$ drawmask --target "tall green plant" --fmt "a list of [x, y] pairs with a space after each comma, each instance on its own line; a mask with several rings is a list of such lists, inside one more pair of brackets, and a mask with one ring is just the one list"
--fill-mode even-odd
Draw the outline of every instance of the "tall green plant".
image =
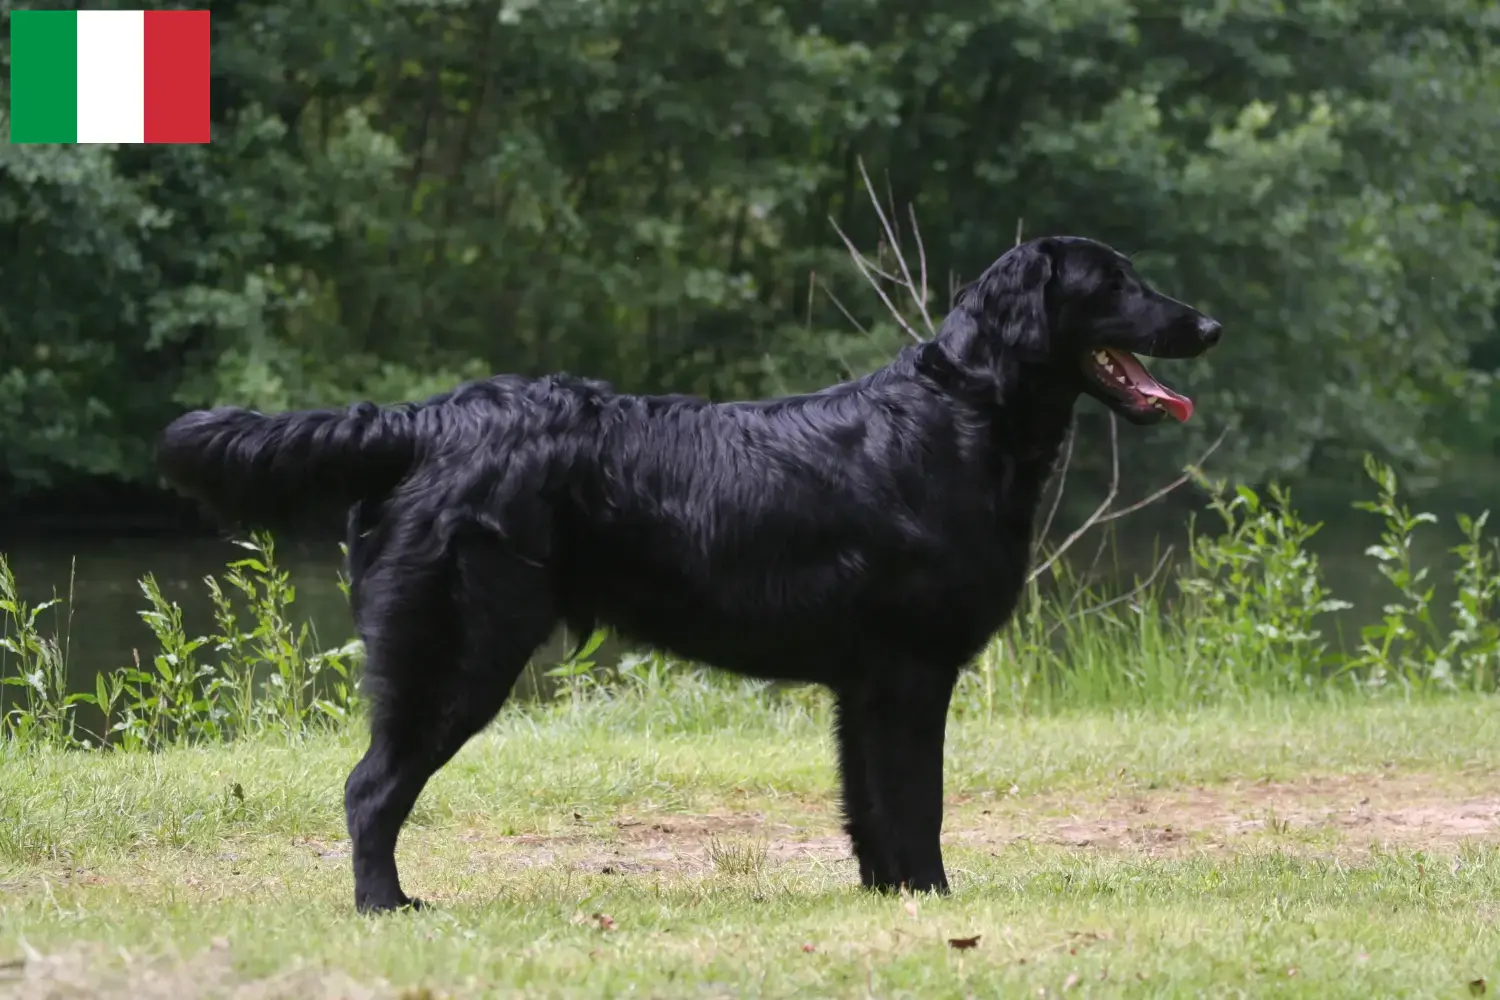
[[1290, 492], [1274, 484], [1268, 490], [1270, 502], [1245, 485], [1228, 492], [1214, 485], [1209, 507], [1223, 525], [1219, 533], [1197, 533], [1195, 521], [1189, 526], [1191, 565], [1178, 581], [1184, 597], [1191, 647], [1198, 657], [1222, 670], [1258, 675], [1282, 686], [1304, 687], [1323, 677], [1330, 666], [1329, 650], [1318, 621], [1320, 616], [1351, 607], [1350, 603], [1334, 598], [1324, 583], [1318, 559], [1309, 544], [1322, 525], [1305, 523], [1293, 507]]
[[[68, 693], [66, 636], [45, 635], [38, 621], [42, 614], [63, 604], [56, 596], [33, 607], [21, 599], [18, 583], [7, 559], [0, 554], [0, 685], [20, 689], [19, 704], [0, 714], [0, 738], [19, 742], [74, 746], [86, 745], [78, 735], [76, 707], [92, 699], [85, 693]], [[72, 605], [73, 577], [70, 572], [68, 608]]]
[[1500, 561], [1495, 542], [1484, 536], [1488, 510], [1475, 520], [1461, 515], [1457, 521], [1465, 539], [1451, 551], [1460, 559], [1455, 581], [1457, 592], [1452, 603], [1454, 622], [1445, 630], [1435, 617], [1433, 603], [1435, 587], [1429, 580], [1430, 567], [1418, 566], [1413, 558], [1414, 540], [1420, 527], [1438, 523], [1433, 513], [1414, 511], [1399, 499], [1399, 480], [1393, 468], [1367, 455], [1364, 470], [1377, 487], [1377, 499], [1355, 503], [1356, 508], [1378, 515], [1384, 523], [1379, 543], [1365, 550], [1376, 562], [1378, 571], [1397, 593], [1383, 605], [1381, 621], [1363, 628], [1359, 648], [1347, 665], [1372, 687], [1396, 682], [1409, 688], [1429, 687], [1494, 689], [1500, 654], [1500, 626], [1494, 621], [1500, 598]]
[[[227, 740], [250, 733], [278, 732], [296, 737], [313, 726], [346, 718], [358, 703], [352, 671], [361, 648], [356, 641], [330, 651], [318, 648], [310, 626], [295, 624], [291, 613], [296, 594], [288, 573], [276, 564], [272, 538], [260, 534], [241, 544], [251, 555], [228, 565], [223, 584], [212, 575], [204, 578], [214, 609], [215, 629], [202, 636], [189, 635], [180, 606], [166, 597], [151, 573], [138, 582], [148, 606], [139, 613], [155, 639], [155, 651], [123, 668], [97, 674], [92, 691], [68, 692], [65, 642], [44, 633], [38, 620], [42, 612], [62, 604], [56, 599], [32, 608], [22, 601], [10, 566], [0, 556], [0, 615], [5, 627], [0, 639], [0, 681], [22, 690], [20, 704], [0, 715], [0, 738], [65, 747], [107, 745], [126, 751]], [[96, 706], [104, 719], [99, 734], [80, 735], [75, 709], [83, 703]]]

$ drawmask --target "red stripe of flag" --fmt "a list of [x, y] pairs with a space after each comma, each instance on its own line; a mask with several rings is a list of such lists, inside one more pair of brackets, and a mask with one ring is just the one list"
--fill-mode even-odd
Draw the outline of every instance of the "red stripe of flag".
[[207, 143], [210, 139], [210, 11], [149, 10], [144, 13], [144, 142], [149, 143]]

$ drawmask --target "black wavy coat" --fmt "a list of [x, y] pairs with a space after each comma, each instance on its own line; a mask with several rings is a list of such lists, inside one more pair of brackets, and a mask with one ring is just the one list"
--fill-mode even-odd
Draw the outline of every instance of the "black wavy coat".
[[619, 395], [602, 383], [570, 377], [497, 376], [415, 404], [266, 415], [234, 408], [187, 413], [164, 431], [158, 457], [167, 480], [233, 526], [280, 528], [330, 510], [347, 510], [354, 613], [368, 653], [364, 682], [373, 706], [371, 745], [345, 784], [357, 907], [373, 911], [415, 904], [400, 887], [394, 856], [396, 837], [426, 780], [497, 713], [531, 654], [562, 622], [582, 636], [598, 625], [677, 655], [748, 675], [827, 684], [835, 694], [843, 807], [864, 886], [946, 891], [940, 844], [943, 739], [950, 694], [960, 670], [1010, 616], [1023, 589], [1036, 508], [1080, 392], [1090, 392], [1138, 423], [1158, 418], [1148, 399], [1124, 396], [1087, 375], [1089, 350], [1102, 346], [1166, 356], [1195, 354], [1218, 338], [1217, 323], [1139, 282], [1122, 256], [1094, 241], [1052, 237], [1011, 250], [962, 293], [936, 338], [907, 348], [878, 372], [813, 394], [719, 405], [695, 398]]

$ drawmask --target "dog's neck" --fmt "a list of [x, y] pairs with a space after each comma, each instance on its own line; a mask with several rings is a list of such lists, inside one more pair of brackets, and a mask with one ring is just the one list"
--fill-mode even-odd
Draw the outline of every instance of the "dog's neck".
[[1057, 459], [1073, 421], [1074, 407], [1080, 394], [1076, 385], [1044, 367], [1005, 360], [1001, 364], [1002, 369], [1008, 369], [1002, 377], [1002, 387], [991, 417], [992, 431], [1006, 442], [1006, 451], [1026, 467], [1044, 466], [1043, 479], [1050, 472]]
[[1008, 452], [1027, 464], [1053, 464], [1071, 425], [1074, 405], [1082, 391], [1076, 381], [1050, 366], [1021, 358], [1021, 352], [996, 343], [982, 334], [973, 317], [957, 312], [950, 315], [936, 337], [922, 345], [918, 355], [918, 368], [930, 378], [957, 392], [984, 415], [996, 434], [1006, 439]]

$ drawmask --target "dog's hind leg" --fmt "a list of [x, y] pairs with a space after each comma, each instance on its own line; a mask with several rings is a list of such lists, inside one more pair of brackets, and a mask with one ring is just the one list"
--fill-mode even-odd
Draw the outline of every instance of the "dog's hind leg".
[[533, 651], [549, 636], [555, 623], [547, 572], [502, 551], [494, 540], [481, 535], [457, 542], [441, 571], [415, 575], [395, 561], [375, 568], [366, 582], [364, 620], [369, 635], [366, 674], [372, 699], [370, 746], [345, 783], [346, 816], [351, 837], [356, 908], [363, 913], [420, 905], [401, 889], [395, 857], [398, 834], [428, 779], [497, 714]]
[[361, 597], [363, 581], [378, 554], [378, 548], [369, 535], [378, 525], [378, 504], [368, 500], [361, 500], [351, 506], [346, 516], [345, 546], [346, 550], [346, 572], [348, 579], [348, 599], [356, 633], [363, 641], [364, 637], [360, 615], [362, 606]]
[[846, 831], [859, 866], [861, 884], [866, 888], [893, 888], [897, 879], [893, 855], [889, 852], [889, 845], [879, 840], [880, 824], [874, 808], [870, 784], [869, 760], [865, 745], [864, 727], [864, 711], [858, 692], [840, 690], [836, 695], [834, 720]]
[[862, 684], [862, 733], [869, 764], [870, 786], [880, 843], [894, 856], [896, 876], [878, 889], [903, 885], [912, 891], [949, 891], [940, 848], [943, 804], [943, 759], [947, 713], [958, 672], [916, 663], [890, 664], [867, 675]]

